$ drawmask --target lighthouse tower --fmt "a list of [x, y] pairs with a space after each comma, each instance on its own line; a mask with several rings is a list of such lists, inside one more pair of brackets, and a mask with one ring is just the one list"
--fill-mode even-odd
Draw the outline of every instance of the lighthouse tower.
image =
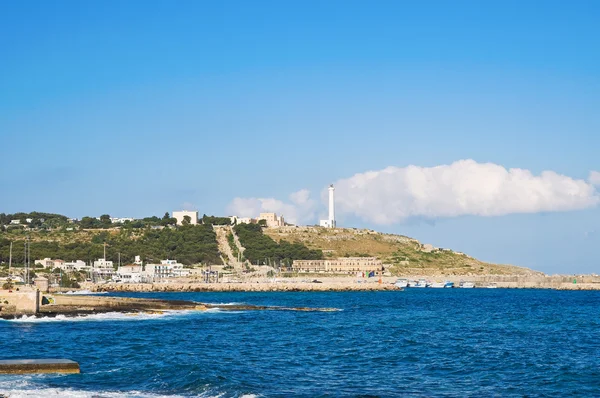
[[320, 220], [320, 226], [328, 228], [336, 228], [335, 213], [335, 189], [332, 183], [328, 188], [329, 198], [329, 208], [328, 219], [324, 220]]

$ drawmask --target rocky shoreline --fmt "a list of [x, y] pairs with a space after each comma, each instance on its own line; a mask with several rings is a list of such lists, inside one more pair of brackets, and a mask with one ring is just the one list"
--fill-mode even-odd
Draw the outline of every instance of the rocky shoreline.
[[332, 283], [327, 282], [317, 283], [300, 283], [296, 282], [286, 283], [250, 282], [236, 283], [166, 283], [144, 284], [124, 284], [110, 283], [99, 285], [87, 286], [93, 292], [211, 292], [290, 292], [313, 291], [321, 292], [328, 291], [388, 291], [401, 290], [392, 283], [360, 283], [358, 284], [353, 281], [345, 281]]
[[51, 294], [44, 294], [47, 304], [40, 306], [36, 313], [0, 313], [0, 318], [9, 319], [24, 315], [39, 317], [54, 317], [61, 315], [70, 317], [113, 312], [117, 312], [134, 315], [141, 313], [159, 314], [168, 311], [206, 311], [216, 309], [223, 311], [289, 311], [312, 312], [327, 312], [338, 311], [334, 308], [264, 306], [244, 304], [225, 305], [213, 304], [182, 300], [170, 300], [123, 297], [105, 297], [81, 295]]
[[[260, 278], [238, 282], [203, 283], [197, 280], [171, 280], [167, 282], [138, 284], [109, 283], [101, 284], [87, 284], [81, 287], [94, 292], [321, 292], [334, 291], [341, 292], [364, 291], [391, 291], [400, 290], [393, 284], [399, 277], [384, 277], [380, 279], [358, 279], [351, 277], [319, 277], [319, 280], [302, 280], [291, 278], [274, 279]], [[412, 280], [424, 279], [432, 281], [440, 281], [451, 280], [457, 287], [461, 280], [474, 282], [477, 287], [484, 287], [493, 284], [499, 288], [573, 290], [600, 290], [600, 277], [591, 275], [581, 276], [511, 275], [474, 275], [452, 276], [412, 275], [403, 277]]]

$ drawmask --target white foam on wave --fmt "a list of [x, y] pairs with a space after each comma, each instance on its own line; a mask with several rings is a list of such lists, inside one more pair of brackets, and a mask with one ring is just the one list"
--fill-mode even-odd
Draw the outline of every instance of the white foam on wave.
[[[21, 375], [17, 377], [13, 376], [2, 376], [0, 379], [0, 394], [12, 398], [49, 397], [82, 398], [137, 398], [141, 397], [154, 398], [183, 398], [190, 397], [190, 395], [167, 395], [141, 391], [115, 391], [101, 390], [92, 391], [70, 388], [49, 387], [42, 385], [37, 385], [36, 381], [43, 381], [48, 375], [23, 376]], [[203, 398], [213, 398], [222, 397], [225, 393], [216, 393], [213, 391], [209, 391], [192, 396]], [[243, 394], [239, 398], [257, 398], [259, 395], [251, 394]]]
[[[81, 398], [136, 398], [140, 397], [157, 398], [185, 398], [185, 396], [177, 395], [164, 395], [138, 391], [89, 391], [65, 388], [32, 388], [30, 389], [7, 389], [9, 390], [0, 389], [0, 392], [6, 396], [12, 398], [50, 397]], [[196, 395], [202, 398], [210, 398], [217, 397], [220, 395], [206, 394]]]
[[177, 311], [175, 310], [164, 310], [166, 311], [148, 312], [139, 312], [129, 313], [113, 312], [73, 316], [66, 316], [61, 314], [54, 317], [43, 317], [29, 316], [25, 315], [19, 318], [5, 320], [6, 322], [21, 323], [40, 323], [63, 322], [99, 321], [128, 321], [147, 320], [188, 315], [192, 313], [202, 313], [198, 311], [184, 310]]
[[78, 291], [70, 291], [60, 294], [77, 295], [97, 295], [108, 294], [108, 292], [93, 292], [89, 290], [80, 290]]

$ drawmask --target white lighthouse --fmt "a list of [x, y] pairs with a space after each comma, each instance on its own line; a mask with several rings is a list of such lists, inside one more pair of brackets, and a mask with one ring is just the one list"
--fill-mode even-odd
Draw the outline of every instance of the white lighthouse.
[[335, 213], [335, 189], [332, 183], [328, 188], [329, 196], [329, 212], [328, 219], [324, 220], [320, 220], [320, 226], [328, 228], [336, 228]]

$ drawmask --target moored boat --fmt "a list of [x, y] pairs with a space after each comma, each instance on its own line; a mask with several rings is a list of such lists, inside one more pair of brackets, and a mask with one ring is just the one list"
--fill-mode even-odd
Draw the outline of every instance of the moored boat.
[[404, 288], [408, 287], [409, 283], [410, 282], [406, 279], [398, 279], [394, 284], [395, 286], [400, 288]]
[[428, 287], [435, 288], [444, 288], [445, 286], [445, 282], [433, 282], [435, 283], [430, 283], [432, 284]]
[[474, 282], [466, 281], [461, 281], [460, 286], [460, 288], [473, 288], [475, 287], [475, 283]]
[[424, 279], [419, 279], [419, 281], [413, 286], [410, 287], [422, 288], [425, 288], [430, 286], [430, 284]]

